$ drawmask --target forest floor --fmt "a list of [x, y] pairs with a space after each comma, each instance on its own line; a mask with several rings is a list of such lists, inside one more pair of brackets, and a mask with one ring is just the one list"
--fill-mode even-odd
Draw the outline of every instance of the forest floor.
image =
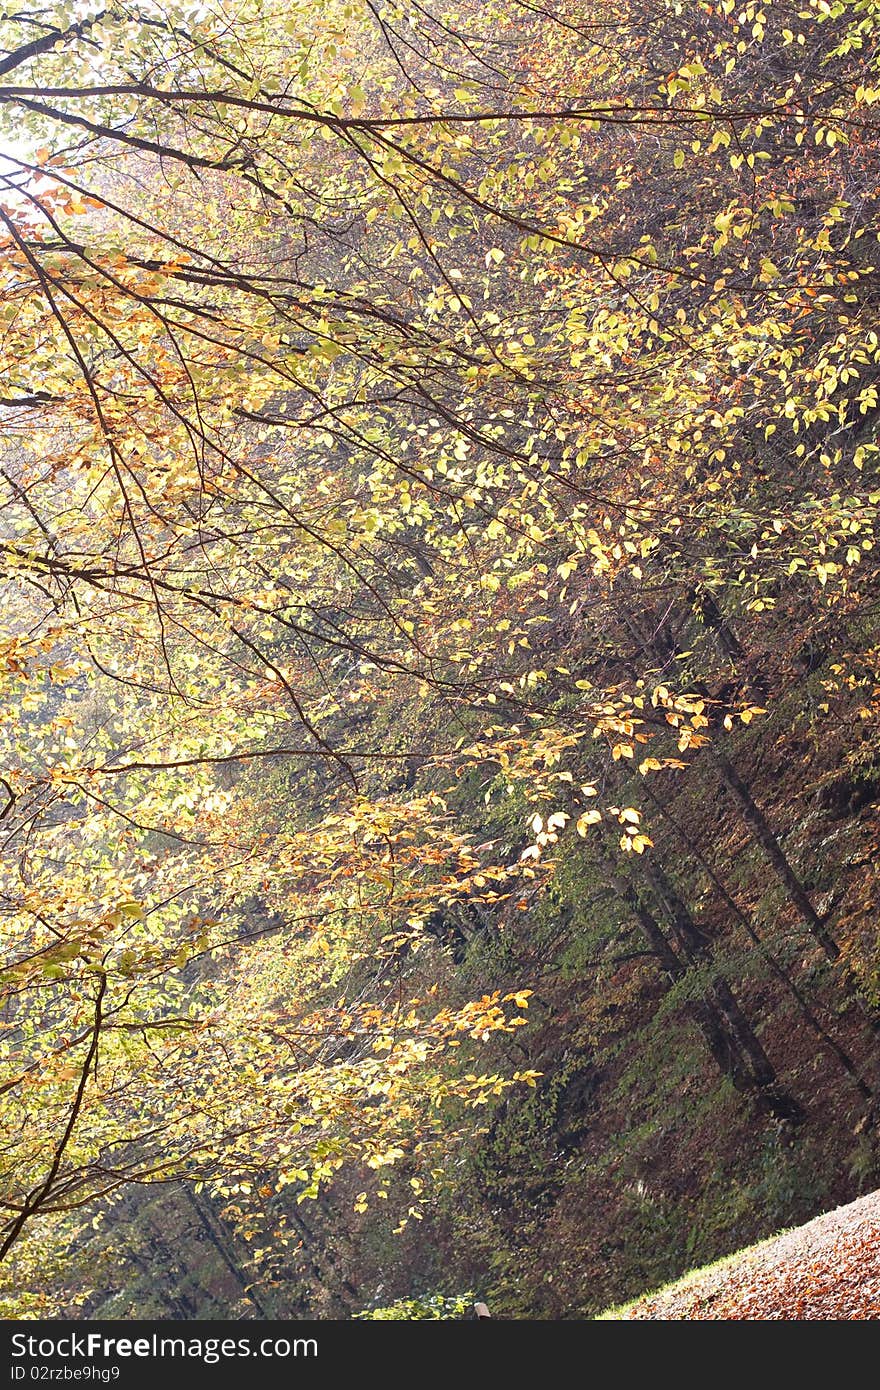
[[616, 1319], [702, 1320], [856, 1320], [880, 1318], [880, 1191], [874, 1192], [707, 1268], [693, 1272], [678, 1282], [605, 1315]]

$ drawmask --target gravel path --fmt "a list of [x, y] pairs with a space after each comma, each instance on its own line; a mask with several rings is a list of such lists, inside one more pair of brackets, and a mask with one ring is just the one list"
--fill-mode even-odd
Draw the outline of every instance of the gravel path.
[[880, 1190], [823, 1215], [740, 1256], [727, 1266], [695, 1275], [677, 1287], [642, 1300], [623, 1316], [634, 1319], [795, 1320], [839, 1320], [880, 1318]]

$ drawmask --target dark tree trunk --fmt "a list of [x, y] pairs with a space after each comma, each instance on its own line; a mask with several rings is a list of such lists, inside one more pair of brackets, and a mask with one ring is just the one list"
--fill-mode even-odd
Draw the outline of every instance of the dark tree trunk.
[[270, 1320], [271, 1316], [255, 1293], [249, 1280], [229, 1247], [226, 1239], [220, 1235], [216, 1227], [218, 1220], [205, 1203], [201, 1202], [189, 1186], [185, 1186], [186, 1195], [195, 1212], [206, 1237], [240, 1288], [244, 1296], [253, 1306], [262, 1319]]
[[[710, 996], [726, 1024], [725, 1031], [735, 1043], [738, 1051], [747, 1061], [752, 1083], [759, 1091], [768, 1109], [777, 1117], [793, 1121], [803, 1119], [802, 1107], [786, 1088], [780, 1085], [773, 1065], [735, 996], [729, 983], [719, 972], [712, 974], [709, 987]], [[695, 921], [689, 909], [660, 866], [647, 861], [644, 865], [647, 878], [670, 918], [673, 932], [688, 963], [694, 965], [712, 965], [713, 957], [711, 940]]]
[[875, 1093], [865, 1080], [851, 1057], [827, 1030], [813, 1011], [800, 989], [788, 972], [768, 948], [747, 916], [720, 879], [715, 870], [691, 836], [651, 790], [646, 788], [649, 798], [672, 827], [686, 848], [707, 875], [714, 888], [772, 971], [795, 1001], [802, 1016], [825, 1048], [839, 1063], [864, 1099], [871, 1099]]
[[[778, 1118], [797, 1120], [803, 1117], [801, 1107], [789, 1093], [778, 1085], [774, 1069], [733, 995], [727, 982], [717, 975], [711, 981], [708, 997], [692, 1002], [687, 1009], [699, 1026], [711, 1055], [722, 1074], [728, 1077], [739, 1092], [754, 1096], [760, 1105]], [[661, 871], [652, 870], [652, 875], [666, 886], [666, 901], [678, 902], [676, 933], [681, 943], [682, 956], [673, 948], [658, 921], [642, 901], [633, 885], [612, 866], [612, 885], [634, 917], [662, 970], [673, 983], [684, 976], [689, 966], [704, 964], [711, 959], [711, 947], [671, 888]]]
[[836, 961], [840, 955], [840, 948], [826, 929], [761, 810], [754, 800], [748, 787], [726, 755], [719, 747], [713, 746], [710, 755], [724, 782], [738, 802], [745, 818], [792, 901], [802, 915], [807, 927], [830, 961]]

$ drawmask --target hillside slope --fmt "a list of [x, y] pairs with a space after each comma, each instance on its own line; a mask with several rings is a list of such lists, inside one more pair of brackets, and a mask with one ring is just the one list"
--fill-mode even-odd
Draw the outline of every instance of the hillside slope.
[[148, 7], [42, 0], [36, 14], [0, 17], [0, 130], [15, 174], [0, 169], [0, 888], [0, 1262], [0, 1317], [346, 1319], [418, 1300], [430, 1311], [485, 1299], [497, 1319], [585, 1319], [880, 1187], [880, 247], [880, 0], [660, 0], [526, 1], [236, 0]]
[[653, 1320], [862, 1320], [880, 1317], [880, 1192], [874, 1192], [848, 1205], [819, 1216], [806, 1224], [750, 1249], [717, 1266], [693, 1274], [654, 1295], [639, 1300], [612, 1317]]

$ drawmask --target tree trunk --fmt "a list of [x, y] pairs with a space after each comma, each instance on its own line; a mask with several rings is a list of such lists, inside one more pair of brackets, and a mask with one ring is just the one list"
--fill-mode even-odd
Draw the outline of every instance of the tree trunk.
[[745, 913], [719, 878], [713, 867], [690, 835], [650, 789], [646, 788], [649, 798], [673, 828], [687, 850], [701, 866], [721, 898], [776, 977], [781, 980], [786, 990], [795, 1001], [802, 1016], [826, 1050], [832, 1054], [849, 1077], [862, 1097], [871, 1100], [875, 1092], [864, 1079], [853, 1060], [823, 1025], [790, 975], [768, 948]]
[[[726, 1031], [735, 1042], [739, 1051], [747, 1060], [751, 1076], [771, 1112], [780, 1118], [796, 1121], [804, 1119], [803, 1109], [788, 1090], [779, 1085], [775, 1069], [737, 1000], [728, 981], [719, 973], [713, 973], [710, 983], [710, 995], [727, 1024]], [[711, 940], [695, 921], [689, 909], [660, 866], [646, 861], [644, 868], [649, 882], [669, 915], [675, 935], [688, 962], [694, 965], [711, 965], [713, 960]]]
[[766, 820], [765, 816], [752, 797], [748, 787], [726, 755], [719, 747], [713, 745], [710, 755], [725, 783], [739, 803], [745, 818], [794, 904], [802, 914], [807, 927], [830, 961], [836, 961], [840, 955], [840, 949], [825, 927]]
[[263, 1320], [271, 1320], [271, 1316], [253, 1290], [251, 1283], [231, 1252], [225, 1239], [221, 1238], [214, 1225], [217, 1219], [199, 1199], [188, 1185], [184, 1185], [184, 1191], [197, 1216], [206, 1237], [240, 1288], [244, 1296], [252, 1305]]
[[[709, 756], [729, 789], [739, 804], [745, 819], [796, 907], [800, 911], [809, 930], [830, 961], [836, 961], [840, 955], [840, 949], [825, 927], [760, 808], [755, 802], [747, 785], [723, 750], [716, 743], [709, 748]], [[620, 612], [632, 634], [642, 641], [646, 650], [652, 650], [660, 660], [675, 658], [680, 653], [676, 638], [661, 627], [646, 638], [642, 633], [639, 624], [621, 607]], [[716, 629], [725, 627], [723, 615], [713, 599], [714, 621], [709, 624]], [[710, 700], [710, 693], [703, 681], [694, 681], [693, 690]], [[742, 653], [741, 644], [728, 631], [728, 641], [733, 640]]]
[[[778, 1085], [774, 1069], [733, 995], [728, 982], [715, 975], [710, 984], [710, 997], [692, 1002], [688, 1009], [701, 1031], [711, 1055], [722, 1074], [728, 1077], [739, 1092], [753, 1095], [761, 1106], [780, 1119], [799, 1120], [804, 1116], [800, 1105], [789, 1093]], [[662, 969], [672, 983], [683, 977], [689, 965], [701, 964], [711, 959], [711, 949], [707, 938], [698, 929], [680, 899], [678, 911], [685, 961], [677, 954], [657, 920], [644, 904], [632, 884], [612, 867], [614, 888], [631, 912]], [[652, 874], [665, 884], [668, 891], [664, 896], [674, 902], [677, 897], [663, 874], [655, 870]]]

